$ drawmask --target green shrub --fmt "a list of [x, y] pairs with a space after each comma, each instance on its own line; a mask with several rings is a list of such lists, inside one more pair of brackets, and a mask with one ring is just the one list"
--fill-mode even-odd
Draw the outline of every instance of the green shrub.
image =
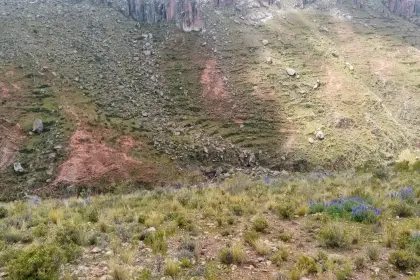
[[396, 245], [401, 249], [405, 249], [409, 246], [411, 237], [411, 231], [407, 230], [401, 230], [400, 232], [399, 230], [397, 237], [396, 235], [395, 241]]
[[155, 253], [159, 253], [165, 255], [168, 249], [166, 239], [166, 235], [164, 231], [158, 230], [160, 231], [153, 232], [145, 238], [144, 243], [150, 246], [151, 246], [153, 252]]
[[244, 241], [250, 245], [254, 243], [257, 239], [258, 241], [259, 236], [258, 232], [254, 231], [246, 231], [244, 234]]
[[244, 212], [244, 210], [242, 206], [238, 204], [233, 204], [231, 208], [233, 213], [237, 216], [242, 216]]
[[0, 207], [0, 219], [2, 219], [6, 217], [7, 217], [8, 213], [8, 211], [5, 207], [1, 206]]
[[98, 209], [94, 207], [91, 207], [86, 210], [85, 215], [86, 220], [93, 223], [97, 223], [99, 220], [99, 213]]
[[347, 233], [345, 231], [342, 226], [336, 225], [330, 225], [321, 229], [318, 235], [318, 239], [321, 245], [322, 246], [328, 248], [345, 248], [349, 246], [351, 242], [349, 237]]
[[7, 266], [8, 279], [13, 280], [21, 280], [26, 279], [31, 280], [54, 280], [59, 278], [59, 269], [65, 258], [61, 249], [55, 245], [43, 245], [39, 246], [32, 246], [27, 249], [20, 251], [15, 258], [10, 261]]
[[177, 216], [176, 221], [178, 227], [181, 228], [191, 231], [192, 231], [194, 227], [193, 228], [193, 223], [192, 219], [187, 217], [183, 214], [181, 214]]
[[9, 230], [3, 233], [2, 236], [2, 240], [9, 244], [22, 242], [23, 243], [31, 243], [33, 240], [33, 236], [28, 233], [22, 232], [15, 229], [9, 229]]
[[292, 269], [290, 277], [293, 280], [297, 280], [304, 276], [309, 274], [316, 273], [321, 270], [321, 266], [317, 264], [314, 259], [308, 256], [303, 255], [299, 258], [295, 264], [294, 268]]
[[70, 224], [64, 224], [58, 228], [55, 236], [55, 240], [61, 247], [65, 251], [65, 255], [68, 261], [75, 259], [81, 252], [80, 246], [85, 242], [83, 233], [76, 225]]
[[394, 215], [398, 216], [402, 218], [411, 217], [415, 215], [415, 212], [412, 206], [407, 203], [408, 202], [403, 201], [399, 201], [399, 202], [393, 205], [392, 206], [393, 211]]
[[405, 250], [400, 250], [390, 253], [389, 258], [389, 262], [394, 265], [399, 269], [403, 271], [412, 270], [417, 269], [420, 264], [420, 258], [413, 253], [409, 251]]
[[282, 262], [287, 261], [289, 256], [288, 252], [284, 249], [282, 248], [278, 250], [271, 256], [270, 261], [271, 259], [272, 263], [278, 265], [276, 266], [280, 266]]
[[405, 172], [409, 171], [410, 168], [409, 161], [403, 161], [401, 162], [396, 162], [394, 166], [394, 170], [397, 172]]
[[46, 236], [46, 235], [48, 232], [48, 226], [46, 224], [42, 223], [40, 223], [33, 229], [32, 234], [37, 237], [41, 237]]
[[296, 205], [294, 203], [290, 202], [286, 202], [281, 204], [276, 207], [276, 212], [278, 216], [284, 219], [290, 219], [294, 217], [295, 209]]
[[252, 226], [254, 230], [261, 233], [266, 231], [268, 227], [268, 223], [266, 219], [262, 218], [256, 218], [253, 222]]

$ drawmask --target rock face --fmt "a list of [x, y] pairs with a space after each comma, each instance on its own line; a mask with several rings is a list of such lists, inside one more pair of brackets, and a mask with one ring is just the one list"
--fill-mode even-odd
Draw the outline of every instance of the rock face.
[[93, 2], [107, 5], [122, 12], [126, 16], [131, 18], [139, 22], [151, 24], [166, 21], [175, 23], [185, 31], [200, 31], [203, 27], [203, 22], [198, 1], [194, 0], [171, 0], [167, 1], [161, 0], [92, 0]]
[[418, 0], [388, 0], [388, 7], [390, 11], [396, 14], [405, 18], [409, 19], [416, 15], [420, 13], [420, 1]]

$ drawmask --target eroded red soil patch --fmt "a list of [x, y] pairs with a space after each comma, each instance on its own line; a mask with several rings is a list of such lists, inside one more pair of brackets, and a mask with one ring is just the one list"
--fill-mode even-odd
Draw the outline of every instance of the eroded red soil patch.
[[69, 146], [70, 154], [67, 160], [60, 166], [58, 175], [54, 181], [53, 185], [60, 183], [76, 184], [90, 182], [100, 179], [104, 179], [108, 181], [116, 181], [128, 179], [140, 181], [144, 183], [151, 184], [155, 183], [157, 179], [157, 173], [155, 169], [143, 162], [134, 159], [127, 154], [137, 144], [134, 140], [127, 136], [120, 138], [117, 142], [117, 148], [110, 147], [102, 141], [103, 137], [110, 134], [109, 131], [94, 130], [93, 132], [85, 128], [80, 127], [71, 137]]
[[19, 148], [19, 144], [24, 140], [24, 136], [22, 134], [21, 129], [19, 125], [13, 125], [6, 121], [7, 120], [0, 119], [0, 132], [1, 130], [0, 137], [0, 170], [3, 170], [13, 164], [15, 159], [15, 155]]
[[203, 87], [203, 91], [202, 95], [205, 107], [208, 112], [213, 116], [217, 118], [223, 118], [230, 117], [232, 114], [233, 105], [225, 86], [224, 79], [223, 75], [219, 69], [217, 69], [217, 63], [216, 59], [212, 58], [205, 61], [205, 68], [201, 75], [201, 83]]
[[0, 82], [0, 97], [5, 98], [7, 98], [9, 95], [9, 90], [4, 83]]

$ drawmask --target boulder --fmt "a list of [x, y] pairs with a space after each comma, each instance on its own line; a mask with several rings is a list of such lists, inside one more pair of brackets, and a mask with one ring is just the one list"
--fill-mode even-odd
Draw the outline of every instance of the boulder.
[[323, 140], [325, 137], [324, 133], [322, 132], [324, 131], [318, 130], [315, 134], [316, 138], [319, 140]]
[[33, 124], [33, 128], [32, 131], [38, 133], [39, 133], [43, 132], [44, 128], [44, 126], [42, 120], [38, 119], [36, 119]]
[[290, 68], [287, 68], [285, 69], [287, 74], [290, 76], [295, 76], [296, 75], [296, 71], [294, 69]]
[[18, 173], [23, 173], [24, 171], [23, 167], [22, 167], [21, 163], [17, 163], [19, 162], [15, 163], [14, 163], [13, 167], [15, 172]]

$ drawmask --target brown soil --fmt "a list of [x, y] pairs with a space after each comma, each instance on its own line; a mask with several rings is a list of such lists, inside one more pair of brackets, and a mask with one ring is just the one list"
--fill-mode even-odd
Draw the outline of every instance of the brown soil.
[[0, 118], [0, 132], [1, 130], [0, 139], [0, 171], [12, 165], [15, 159], [15, 155], [18, 150], [19, 144], [23, 141], [24, 137], [23, 138], [22, 132], [19, 125], [13, 125], [5, 120]]
[[217, 67], [217, 62], [215, 58], [210, 58], [204, 62], [205, 68], [201, 75], [201, 82], [203, 89], [202, 95], [205, 107], [208, 112], [214, 117], [223, 119], [232, 117], [233, 110], [233, 106], [232, 101], [227, 91], [225, 86], [223, 74]]
[[5, 85], [5, 84], [0, 81], [0, 97], [3, 98], [7, 98], [9, 95], [9, 90]]
[[60, 183], [77, 184], [91, 182], [101, 178], [105, 178], [109, 181], [132, 179], [151, 184], [156, 182], [157, 173], [155, 169], [143, 162], [134, 159], [127, 154], [137, 145], [134, 140], [127, 136], [120, 138], [117, 142], [117, 148], [111, 148], [103, 142], [104, 136], [111, 134], [106, 130], [103, 131], [97, 130], [92, 131], [80, 126], [70, 139], [69, 149], [70, 153], [66, 161], [60, 166], [58, 175], [52, 184], [56, 185]]

